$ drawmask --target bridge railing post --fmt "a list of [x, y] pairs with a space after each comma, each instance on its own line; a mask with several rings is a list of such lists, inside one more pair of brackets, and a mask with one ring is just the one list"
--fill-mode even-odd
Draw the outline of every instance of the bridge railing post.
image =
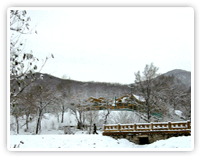
[[153, 125], [152, 121], [150, 125], [151, 127], [151, 132], [153, 129]]
[[188, 119], [187, 124], [187, 129], [191, 129], [190, 123], [191, 123]]
[[135, 123], [134, 125], [134, 131], [138, 130], [137, 129], [137, 125]]
[[119, 125], [118, 123], [118, 131], [120, 131], [121, 127], [120, 123]]
[[170, 120], [168, 123], [168, 130], [171, 130], [172, 129]]

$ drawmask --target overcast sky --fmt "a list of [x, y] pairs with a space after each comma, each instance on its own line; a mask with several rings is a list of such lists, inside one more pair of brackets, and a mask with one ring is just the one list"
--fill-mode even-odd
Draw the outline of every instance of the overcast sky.
[[194, 12], [192, 8], [185, 8], [179, 7], [169, 8], [129, 7], [70, 7], [53, 10], [42, 8], [38, 8], [42, 10], [27, 10], [30, 17], [32, 26], [36, 26], [38, 34], [28, 35], [25, 50], [32, 50], [35, 56], [42, 59], [50, 54], [54, 54], [55, 58], [48, 61], [42, 71], [44, 73], [48, 73], [54, 76], [61, 77], [65, 75], [69, 78], [76, 80], [83, 81], [115, 82], [124, 84], [133, 83], [135, 79], [134, 72], [143, 71], [146, 64], [152, 63], [159, 68], [159, 73], [163, 73], [175, 69], [181, 69], [191, 71], [191, 62], [193, 58], [194, 50]]

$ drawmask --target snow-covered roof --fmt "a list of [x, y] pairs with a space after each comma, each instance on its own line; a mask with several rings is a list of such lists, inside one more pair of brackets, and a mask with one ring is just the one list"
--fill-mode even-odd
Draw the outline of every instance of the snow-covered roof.
[[[123, 96], [119, 98], [116, 99], [116, 103], [120, 102], [123, 103], [127, 103], [130, 99], [131, 95], [127, 95]], [[133, 97], [141, 102], [145, 102], [145, 99], [143, 97], [135, 95], [134, 93], [133, 96]], [[112, 106], [115, 106], [115, 101], [114, 99]]]
[[182, 111], [178, 110], [175, 110], [175, 114], [179, 116], [180, 117], [182, 117]]
[[142, 96], [138, 96], [134, 94], [133, 95], [134, 97], [140, 101], [144, 102], [145, 100]]

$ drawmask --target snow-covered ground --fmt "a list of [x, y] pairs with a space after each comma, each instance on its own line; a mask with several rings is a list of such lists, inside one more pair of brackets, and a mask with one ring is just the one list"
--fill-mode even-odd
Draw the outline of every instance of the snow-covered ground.
[[9, 150], [15, 151], [16, 150], [41, 150], [45, 150], [49, 151], [56, 150], [62, 151], [71, 150], [106, 150], [116, 150], [121, 148], [121, 150], [128, 150], [132, 151], [149, 149], [150, 148], [160, 150], [162, 149], [160, 148], [173, 149], [192, 150], [191, 143], [191, 136], [185, 137], [186, 136], [180, 137], [175, 137], [165, 140], [163, 140], [157, 141], [151, 144], [145, 145], [138, 145], [128, 141], [127, 139], [120, 139], [116, 140], [108, 136], [104, 136], [102, 135], [102, 131], [98, 131], [98, 135], [88, 134], [82, 131], [78, 131], [73, 135], [66, 135], [61, 132], [63, 131], [52, 131], [53, 134], [39, 135], [10, 135], [10, 142], [8, 146]]

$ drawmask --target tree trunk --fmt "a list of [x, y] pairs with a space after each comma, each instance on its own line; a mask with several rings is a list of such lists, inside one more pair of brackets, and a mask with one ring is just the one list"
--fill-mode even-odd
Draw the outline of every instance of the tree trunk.
[[16, 125], [16, 129], [18, 135], [19, 133], [19, 124], [18, 117], [19, 116], [15, 115]]
[[[91, 128], [92, 127], [92, 121], [94, 121], [92, 120], [92, 113], [90, 114], [90, 129], [89, 129], [89, 134], [93, 133], [91, 131], [92, 131]], [[91, 111], [92, 112], [92, 111]]]
[[148, 99], [146, 101], [147, 113], [147, 121], [149, 124], [150, 120], [150, 107]]
[[83, 125], [81, 121], [80, 123], [78, 120], [78, 124], [77, 127], [78, 129], [82, 129]]
[[62, 106], [62, 116], [61, 123], [63, 123], [64, 119], [64, 115], [65, 109], [64, 111], [64, 106]]
[[59, 114], [57, 114], [57, 121], [59, 124]]
[[40, 115], [37, 121], [36, 132], [36, 134], [38, 134], [41, 128], [41, 119]]
[[41, 120], [42, 114], [42, 110], [39, 110], [39, 116], [37, 122], [36, 130], [36, 134], [38, 134], [41, 129]]
[[150, 120], [150, 113], [149, 106], [147, 106], [148, 110], [147, 108], [147, 121], [149, 124]]
[[107, 118], [110, 113], [108, 109], [107, 112], [106, 116], [105, 114], [104, 124], [108, 123], [107, 122]]
[[28, 128], [29, 118], [29, 114], [26, 114], [26, 128], [28, 131], [29, 126]]

